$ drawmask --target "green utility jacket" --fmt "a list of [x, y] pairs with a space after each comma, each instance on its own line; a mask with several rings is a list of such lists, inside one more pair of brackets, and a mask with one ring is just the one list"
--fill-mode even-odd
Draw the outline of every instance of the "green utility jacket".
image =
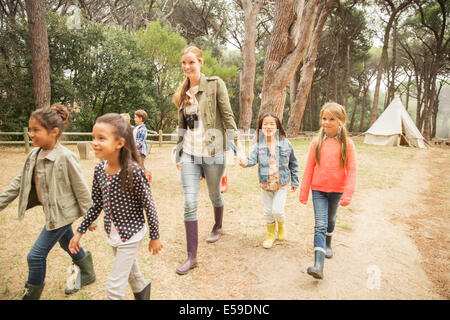
[[[223, 80], [216, 76], [206, 77], [202, 72], [196, 98], [199, 104], [199, 109], [205, 130], [206, 134], [206, 144], [211, 153], [211, 156], [222, 153], [227, 147], [227, 140], [238, 138], [239, 133], [233, 115], [226, 86]], [[184, 104], [182, 104], [178, 114], [178, 128], [181, 129], [178, 133], [179, 137], [177, 148], [177, 155], [178, 157], [182, 148], [183, 137], [187, 127], [184, 116]]]
[[[45, 169], [38, 173], [38, 181], [45, 181], [40, 190], [41, 192], [42, 203], [39, 202], [35, 189], [32, 185], [32, 179], [37, 158], [40, 148], [34, 148], [29, 154], [20, 174], [14, 179], [10, 185], [0, 196], [0, 210], [2, 210], [19, 195], [18, 214], [19, 221], [23, 219], [26, 210], [37, 205], [42, 205], [46, 218], [46, 230], [53, 230], [72, 223], [77, 219], [85, 214], [92, 202], [88, 187], [83, 177], [79, 163], [76, 155], [71, 151], [57, 142], [54, 147], [43, 160]], [[92, 226], [96, 224], [95, 221]]]

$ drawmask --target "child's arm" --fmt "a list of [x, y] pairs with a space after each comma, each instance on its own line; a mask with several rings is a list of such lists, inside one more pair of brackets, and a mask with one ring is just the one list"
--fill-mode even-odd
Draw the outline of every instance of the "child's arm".
[[86, 233], [87, 229], [90, 229], [93, 223], [97, 218], [102, 210], [102, 198], [101, 189], [97, 179], [98, 165], [95, 169], [93, 181], [92, 192], [92, 205], [87, 211], [80, 225], [74, 235], [70, 241], [69, 246], [69, 251], [73, 254], [78, 253], [81, 246], [79, 242], [84, 233]]
[[316, 166], [315, 157], [315, 144], [313, 140], [310, 145], [307, 157], [307, 159], [305, 167], [301, 185], [300, 189], [299, 200], [302, 204], [306, 204], [308, 200], [310, 187], [314, 170], [315, 164]]
[[346, 174], [344, 192], [342, 196], [340, 201], [340, 205], [345, 206], [349, 205], [352, 199], [355, 190], [356, 184], [357, 171], [356, 154], [355, 147], [353, 141], [349, 139], [347, 155]]
[[[78, 204], [84, 215], [92, 204], [91, 194], [83, 176], [79, 163], [75, 155], [73, 153], [68, 156], [67, 161], [68, 174], [72, 188]], [[95, 220], [88, 229], [93, 232], [97, 226], [97, 221]]]
[[163, 246], [160, 240], [159, 229], [159, 224], [156, 207], [155, 207], [151, 191], [151, 188], [143, 170], [140, 168], [134, 170], [133, 174], [135, 175], [135, 183], [134, 190], [138, 190], [141, 192], [139, 196], [141, 200], [146, 213], [146, 216], [149, 227], [149, 234], [151, 239], [149, 243], [149, 253], [157, 254], [163, 247]]
[[255, 143], [253, 146], [249, 156], [248, 159], [242, 159], [245, 160], [240, 163], [241, 167], [245, 168], [246, 167], [250, 167], [256, 165], [258, 162], [258, 143]]
[[98, 181], [98, 175], [102, 173], [99, 172], [99, 165], [97, 165], [95, 169], [92, 187], [92, 203], [91, 207], [87, 210], [85, 215], [83, 218], [82, 222], [78, 228], [77, 231], [84, 234], [87, 230], [98, 217], [101, 212], [103, 208], [102, 201], [102, 193], [100, 185]]
[[0, 211], [7, 207], [8, 204], [15, 200], [15, 199], [19, 194], [21, 185], [22, 171], [11, 183], [6, 190], [3, 191], [0, 196]]
[[291, 188], [294, 192], [299, 185], [299, 166], [298, 161], [291, 143], [289, 141], [290, 150], [289, 167], [291, 174]]

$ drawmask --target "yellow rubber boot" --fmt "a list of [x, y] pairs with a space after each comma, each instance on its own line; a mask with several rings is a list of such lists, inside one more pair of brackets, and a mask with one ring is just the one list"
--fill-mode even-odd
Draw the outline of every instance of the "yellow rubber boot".
[[285, 240], [286, 233], [285, 226], [284, 222], [276, 222], [278, 223], [278, 227], [277, 238], [280, 240]]
[[275, 240], [275, 230], [276, 226], [275, 223], [271, 225], [267, 225], [267, 236], [263, 243], [263, 247], [267, 249], [271, 248]]

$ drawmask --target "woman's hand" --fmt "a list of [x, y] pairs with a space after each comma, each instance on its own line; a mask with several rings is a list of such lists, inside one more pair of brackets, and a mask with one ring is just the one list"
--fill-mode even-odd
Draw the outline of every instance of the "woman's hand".
[[163, 247], [163, 245], [160, 240], [161, 239], [151, 239], [149, 243], [149, 252], [153, 254], [154, 255], [158, 253]]
[[81, 247], [80, 242], [81, 236], [82, 238], [83, 234], [77, 231], [70, 241], [68, 248], [71, 253], [74, 254], [78, 253]]

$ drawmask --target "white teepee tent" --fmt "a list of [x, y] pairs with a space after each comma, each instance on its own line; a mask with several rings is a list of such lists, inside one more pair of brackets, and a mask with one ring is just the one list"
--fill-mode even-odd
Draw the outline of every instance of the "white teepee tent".
[[420, 132], [404, 107], [398, 95], [395, 95], [394, 99], [385, 110], [373, 124], [365, 133], [364, 143], [370, 144], [390, 146], [406, 145], [424, 148], [424, 139]]

